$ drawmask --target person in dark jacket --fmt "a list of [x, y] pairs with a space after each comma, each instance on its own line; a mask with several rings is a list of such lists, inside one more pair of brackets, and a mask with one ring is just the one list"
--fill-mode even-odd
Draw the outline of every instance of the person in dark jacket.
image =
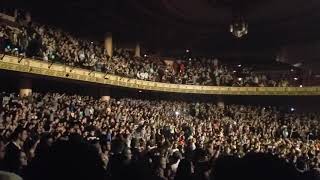
[[22, 148], [25, 141], [28, 135], [26, 129], [24, 129], [24, 128], [20, 126], [16, 128], [12, 135], [12, 139], [6, 147], [4, 159], [4, 170], [18, 174], [20, 174], [22, 166], [21, 160], [21, 156], [23, 152]]
[[186, 159], [182, 159], [179, 164], [174, 180], [193, 180], [194, 178], [193, 172], [194, 170], [193, 165], [191, 161]]

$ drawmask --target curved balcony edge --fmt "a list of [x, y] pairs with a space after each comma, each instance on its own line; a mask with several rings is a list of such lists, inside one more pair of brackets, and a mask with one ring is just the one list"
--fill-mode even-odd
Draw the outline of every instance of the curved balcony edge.
[[214, 86], [183, 85], [146, 81], [117, 76], [89, 70], [68, 66], [61, 64], [53, 63], [26, 58], [16, 57], [2, 54], [0, 62], [0, 69], [5, 70], [27, 73], [35, 75], [40, 75], [52, 77], [68, 79], [107, 85], [145, 90], [165, 92], [184, 93], [201, 94], [224, 95], [270, 95], [293, 96], [316, 96], [320, 95], [320, 87], [236, 87]]

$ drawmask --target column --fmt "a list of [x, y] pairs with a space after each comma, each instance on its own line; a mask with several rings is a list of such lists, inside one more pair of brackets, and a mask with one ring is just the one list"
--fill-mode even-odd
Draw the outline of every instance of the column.
[[101, 98], [101, 101], [108, 102], [110, 99], [111, 98], [110, 93], [110, 89], [108, 88], [99, 88], [99, 94]]
[[223, 108], [225, 106], [222, 96], [218, 96], [217, 99], [217, 106]]
[[141, 57], [140, 43], [137, 42], [135, 48], [135, 57]]
[[112, 57], [113, 53], [113, 44], [112, 37], [112, 33], [108, 32], [109, 33], [106, 33], [104, 44], [105, 49], [107, 52], [108, 56]]
[[27, 78], [22, 78], [24, 79], [20, 79], [19, 87], [20, 89], [19, 88], [19, 93], [20, 97], [22, 97], [31, 96], [32, 94], [32, 80]]

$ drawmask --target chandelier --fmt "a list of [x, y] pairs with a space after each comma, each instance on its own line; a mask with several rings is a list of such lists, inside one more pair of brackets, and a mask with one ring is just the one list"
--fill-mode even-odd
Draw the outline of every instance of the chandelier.
[[233, 22], [231, 23], [230, 27], [230, 31], [236, 38], [240, 38], [243, 37], [243, 36], [248, 34], [248, 24], [244, 19], [244, 18], [240, 17], [242, 18], [235, 18]]

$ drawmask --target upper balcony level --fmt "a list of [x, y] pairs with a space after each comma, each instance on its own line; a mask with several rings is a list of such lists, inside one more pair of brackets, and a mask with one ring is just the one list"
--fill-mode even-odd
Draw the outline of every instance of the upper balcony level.
[[125, 77], [135, 79], [174, 84], [187, 85], [220, 86], [251, 87], [294, 87], [307, 86], [310, 78], [300, 69], [284, 63], [276, 62], [246, 64], [240, 61], [236, 62], [228, 62], [214, 58], [197, 58], [189, 56], [172, 59], [168, 59], [163, 57], [144, 55], [142, 58], [138, 52], [134, 56], [130, 51], [123, 49], [112, 50], [112, 40], [108, 37], [106, 38], [105, 47], [98, 43], [82, 40], [74, 37], [65, 32], [45, 26], [37, 25], [32, 26], [21, 24], [12, 25], [4, 24], [0, 27], [0, 52], [17, 56], [32, 57], [49, 62], [54, 62], [101, 72]]

